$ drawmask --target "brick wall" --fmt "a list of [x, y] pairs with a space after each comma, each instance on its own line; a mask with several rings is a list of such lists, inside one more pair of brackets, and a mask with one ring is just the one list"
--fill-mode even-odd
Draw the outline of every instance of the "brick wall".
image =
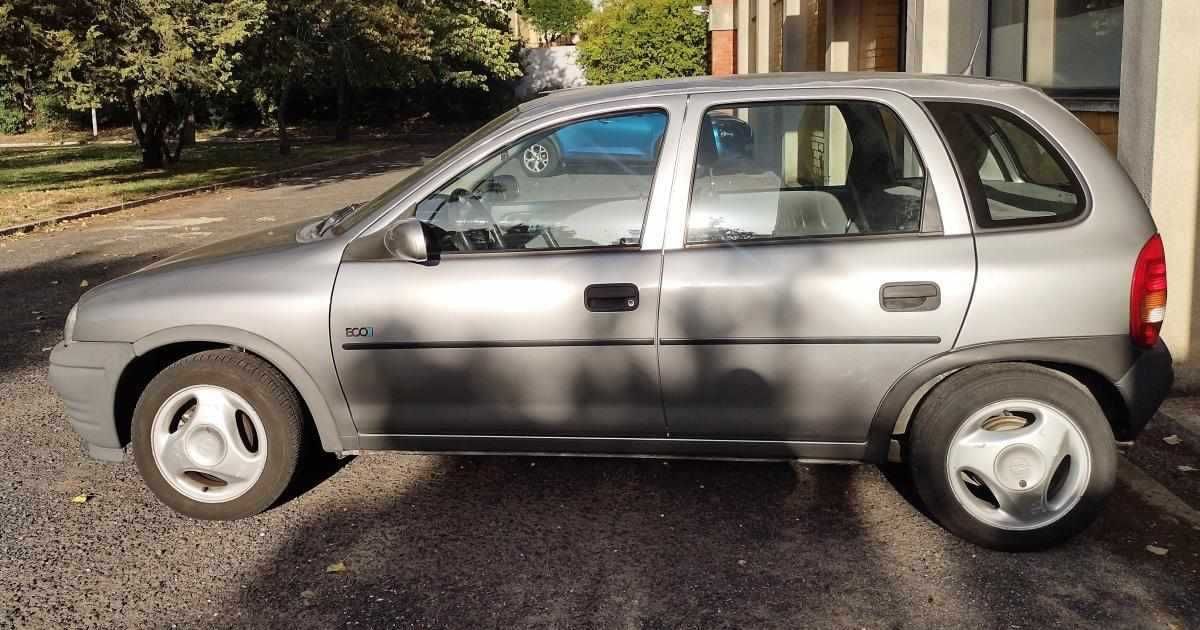
[[735, 0], [712, 0], [710, 5], [709, 26], [709, 50], [710, 74], [717, 76], [729, 75], [737, 73], [737, 52], [736, 7]]
[[1072, 112], [1096, 134], [1110, 151], [1115, 154], [1117, 150], [1117, 141], [1119, 121], [1119, 115], [1115, 112]]
[[711, 62], [710, 73], [715, 76], [735, 74], [737, 59], [736, 48], [737, 30], [717, 30], [710, 33], [710, 56]]
[[861, 0], [858, 54], [858, 69], [862, 71], [897, 71], [899, 67], [899, 40], [900, 0]]
[[807, 23], [807, 32], [806, 69], [817, 71], [825, 68], [826, 17], [823, 5], [823, 0], [808, 0], [802, 8], [808, 16]]

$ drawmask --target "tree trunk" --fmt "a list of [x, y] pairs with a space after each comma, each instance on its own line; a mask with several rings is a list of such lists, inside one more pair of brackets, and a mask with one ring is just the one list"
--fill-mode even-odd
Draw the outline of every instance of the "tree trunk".
[[337, 118], [335, 133], [335, 141], [340, 143], [349, 141], [351, 137], [348, 68], [343, 54], [339, 50], [338, 73], [336, 84]]
[[142, 169], [158, 169], [164, 167], [165, 151], [165, 126], [158, 124], [157, 119], [161, 112], [155, 112], [152, 105], [144, 99], [135, 97], [132, 85], [125, 85], [125, 96], [127, 105], [135, 114], [132, 126], [142, 154]]
[[141, 141], [142, 163], [143, 169], [159, 169], [164, 167], [165, 141], [161, 134], [151, 133], [144, 133]]
[[291, 151], [290, 140], [287, 127], [288, 117], [289, 94], [290, 82], [285, 81], [281, 87], [279, 92], [276, 111], [276, 120], [278, 129], [279, 145], [279, 153], [282, 155], [288, 155]]
[[194, 146], [196, 143], [196, 117], [193, 109], [190, 106], [183, 126], [180, 132], [180, 140], [179, 138], [180, 147], [189, 146]]

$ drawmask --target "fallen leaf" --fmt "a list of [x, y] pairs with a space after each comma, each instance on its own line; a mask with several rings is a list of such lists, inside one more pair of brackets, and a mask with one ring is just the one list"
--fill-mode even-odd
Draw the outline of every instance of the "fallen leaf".
[[340, 561], [335, 563], [328, 565], [325, 570], [326, 573], [342, 573], [347, 571], [347, 567], [344, 563]]
[[1169, 550], [1165, 548], [1153, 545], [1148, 545], [1144, 548], [1148, 551], [1156, 555], [1160, 556], [1164, 556], [1168, 554]]
[[1163, 438], [1164, 442], [1169, 445], [1177, 445], [1181, 443], [1182, 439], [1177, 435], [1173, 434]]
[[80, 494], [71, 498], [71, 502], [78, 504], [86, 503], [90, 500], [91, 496], [86, 493]]
[[1177, 470], [1181, 472], [1194, 472], [1198, 470], [1198, 469], [1192, 466], [1188, 465], [1177, 465]]

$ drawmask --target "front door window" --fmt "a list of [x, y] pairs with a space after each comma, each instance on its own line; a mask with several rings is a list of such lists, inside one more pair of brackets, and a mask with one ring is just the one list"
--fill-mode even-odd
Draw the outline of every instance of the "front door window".
[[586, 119], [532, 135], [510, 144], [451, 181], [415, 206], [415, 217], [431, 226], [442, 252], [511, 251], [639, 247], [656, 166], [668, 117], [662, 111], [646, 111]]

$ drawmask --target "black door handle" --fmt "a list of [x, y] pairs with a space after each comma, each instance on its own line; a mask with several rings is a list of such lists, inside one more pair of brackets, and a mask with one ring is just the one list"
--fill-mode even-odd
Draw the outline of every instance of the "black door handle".
[[588, 286], [585, 290], [584, 297], [585, 307], [591, 312], [615, 312], [636, 310], [639, 304], [639, 292], [637, 286], [632, 284], [622, 283], [620, 284], [596, 284]]
[[885, 283], [880, 290], [880, 304], [884, 311], [903, 312], [915, 312], [936, 310], [940, 305], [940, 287], [935, 283], [916, 282], [910, 283]]

